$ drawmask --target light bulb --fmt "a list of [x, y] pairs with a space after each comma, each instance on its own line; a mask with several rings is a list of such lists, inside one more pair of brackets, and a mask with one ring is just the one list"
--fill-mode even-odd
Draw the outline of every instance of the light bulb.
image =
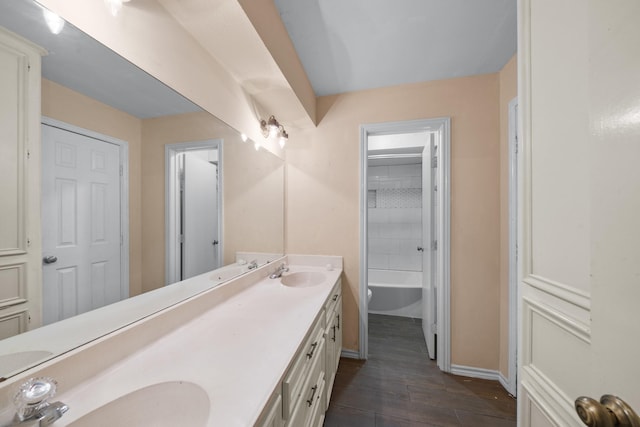
[[257, 140], [254, 144], [254, 147], [257, 152], [260, 148], [260, 144]]
[[246, 134], [242, 133], [241, 134], [241, 138], [243, 142], [247, 142], [248, 138], [248, 136]]
[[283, 149], [287, 140], [284, 136], [280, 136], [279, 140], [279, 144], [281, 148], [282, 149]]
[[64, 27], [65, 21], [61, 17], [47, 9], [43, 9], [43, 16], [48, 27], [51, 32], [56, 35], [60, 33]]

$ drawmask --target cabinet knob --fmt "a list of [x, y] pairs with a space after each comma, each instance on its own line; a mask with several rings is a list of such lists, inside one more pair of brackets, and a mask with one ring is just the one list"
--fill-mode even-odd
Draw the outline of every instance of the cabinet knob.
[[310, 359], [312, 358], [316, 348], [318, 344], [318, 342], [317, 341], [313, 343], [312, 342], [310, 351], [306, 354], [308, 356], [306, 357]]
[[311, 388], [312, 392], [311, 397], [306, 401], [309, 407], [312, 406], [315, 395], [316, 392], [318, 387], [317, 384]]

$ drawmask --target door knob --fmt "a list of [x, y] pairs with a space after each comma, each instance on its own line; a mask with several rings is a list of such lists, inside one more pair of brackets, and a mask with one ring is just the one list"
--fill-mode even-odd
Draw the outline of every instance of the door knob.
[[47, 256], [43, 258], [43, 263], [46, 264], [51, 264], [57, 262], [57, 257], [55, 256]]
[[632, 408], [625, 402], [617, 396], [609, 395], [603, 395], [599, 402], [591, 398], [582, 396], [575, 400], [575, 407], [578, 415], [584, 424], [590, 427], [613, 427], [617, 426], [624, 427], [640, 427], [640, 418]]

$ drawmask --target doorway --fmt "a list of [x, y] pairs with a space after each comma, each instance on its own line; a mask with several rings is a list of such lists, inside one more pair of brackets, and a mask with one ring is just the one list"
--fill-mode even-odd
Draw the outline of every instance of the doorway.
[[43, 277], [42, 301], [44, 325], [51, 323], [125, 299], [129, 297], [128, 248], [128, 169], [127, 164], [128, 148], [126, 142], [44, 117], [42, 124], [42, 221]]
[[[436, 358], [439, 368], [447, 373], [450, 369], [449, 342], [449, 169], [449, 118], [361, 125], [361, 198], [360, 341], [359, 358], [366, 359], [368, 354], [368, 315], [370, 311], [368, 296], [372, 285], [372, 311], [379, 312], [380, 307], [375, 300], [375, 293], [389, 292], [384, 284], [380, 284], [378, 278], [391, 273], [370, 267], [383, 266], [385, 259], [390, 268], [394, 263], [398, 264], [402, 278], [390, 279], [394, 282], [406, 282], [411, 284], [403, 287], [402, 299], [418, 292], [416, 302], [419, 306], [415, 317], [421, 317], [422, 328], [430, 358]], [[393, 162], [406, 164], [402, 169], [391, 174], [413, 174], [413, 188], [404, 188], [406, 179], [377, 186], [369, 178], [369, 166], [387, 162], [387, 170]], [[377, 220], [390, 214], [395, 217], [406, 218], [418, 216], [419, 225], [392, 225], [401, 235], [399, 241], [378, 241], [375, 233], [380, 230], [380, 224], [374, 224]], [[379, 202], [385, 206], [389, 203], [420, 205], [420, 209], [405, 212], [395, 211], [386, 213], [369, 209]], [[370, 253], [370, 249], [399, 252], [386, 258], [380, 254]], [[372, 223], [369, 218], [369, 212], [376, 217]], [[401, 246], [406, 253], [400, 253]], [[388, 312], [393, 316], [399, 313]]]
[[518, 217], [519, 195], [518, 186], [519, 166], [518, 127], [517, 123], [518, 111], [518, 101], [516, 96], [508, 104], [508, 129], [509, 181], [508, 193], [509, 207], [509, 229], [508, 234], [509, 244], [509, 300], [508, 304], [509, 308], [508, 321], [509, 328], [508, 355], [508, 377], [500, 380], [505, 389], [514, 396], [517, 396], [517, 352], [518, 308], [518, 279], [520, 275], [520, 264], [518, 254], [519, 241], [521, 233], [518, 229]]
[[166, 285], [171, 284], [219, 268], [222, 264], [223, 249], [222, 230], [222, 140], [205, 141], [173, 144], [166, 145], [166, 214], [167, 258]]

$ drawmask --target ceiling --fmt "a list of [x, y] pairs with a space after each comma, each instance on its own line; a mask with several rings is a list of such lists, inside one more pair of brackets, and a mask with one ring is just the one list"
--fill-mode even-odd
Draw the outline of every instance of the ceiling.
[[317, 96], [327, 95], [394, 85], [498, 72], [516, 52], [516, 0], [274, 0], [286, 28]]

